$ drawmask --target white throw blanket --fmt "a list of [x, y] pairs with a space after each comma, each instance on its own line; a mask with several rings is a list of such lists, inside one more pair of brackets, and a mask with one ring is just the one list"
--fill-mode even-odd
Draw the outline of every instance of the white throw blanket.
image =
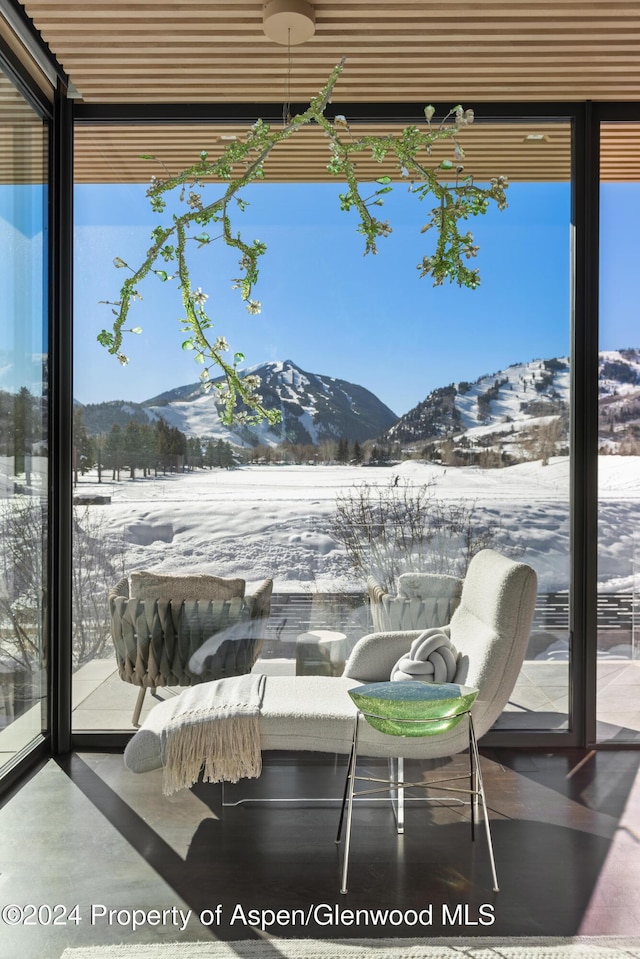
[[189, 687], [178, 697], [172, 714], [161, 733], [161, 753], [163, 765], [163, 794], [168, 795], [196, 783], [203, 768], [205, 782], [236, 782], [241, 778], [255, 778], [260, 775], [262, 766], [259, 727], [259, 715], [264, 689], [265, 676], [260, 674], [248, 674], [236, 677], [230, 677]]

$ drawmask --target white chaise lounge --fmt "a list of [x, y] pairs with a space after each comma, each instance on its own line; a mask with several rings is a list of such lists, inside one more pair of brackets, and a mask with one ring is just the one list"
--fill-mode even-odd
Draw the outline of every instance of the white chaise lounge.
[[[443, 628], [458, 653], [457, 670], [452, 682], [480, 689], [472, 711], [477, 738], [483, 735], [501, 714], [515, 685], [526, 651], [535, 606], [536, 574], [530, 566], [509, 559], [492, 550], [484, 550], [475, 556], [469, 566], [460, 601], [449, 625]], [[361, 683], [387, 681], [398, 658], [407, 652], [413, 640], [420, 635], [420, 630], [373, 633], [359, 640], [347, 662], [342, 677], [310, 676], [266, 677], [259, 723], [262, 750], [316, 751], [349, 754], [351, 748], [355, 708], [346, 690]], [[358, 754], [376, 757], [439, 758], [462, 752], [468, 747], [468, 731], [465, 723], [444, 734], [417, 739], [387, 736], [364, 724]], [[129, 769], [139, 774], [161, 767], [160, 735], [177, 702], [176, 696], [154, 707], [125, 749], [125, 763]]]

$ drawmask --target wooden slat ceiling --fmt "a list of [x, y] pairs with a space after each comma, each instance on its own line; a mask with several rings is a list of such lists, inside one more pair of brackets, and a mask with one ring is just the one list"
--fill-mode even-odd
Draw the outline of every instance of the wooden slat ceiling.
[[601, 125], [600, 177], [601, 181], [616, 182], [640, 182], [640, 123], [607, 123]]
[[[75, 152], [75, 176], [78, 183], [148, 182], [151, 175], [164, 176], [160, 164], [140, 158], [145, 153], [158, 157], [172, 174], [197, 161], [201, 150], [207, 150], [213, 159], [231, 138], [239, 134], [237, 126], [185, 125], [154, 125], [80, 126], [76, 129]], [[479, 124], [466, 129], [460, 138], [465, 151], [465, 173], [472, 173], [477, 181], [485, 181], [498, 174], [507, 175], [510, 181], [567, 181], [570, 177], [571, 128], [568, 122], [551, 123]], [[275, 150], [267, 161], [266, 179], [271, 182], [316, 182], [334, 180], [326, 171], [328, 156], [326, 140], [317, 128], [309, 127]], [[640, 182], [640, 123], [603, 123], [601, 130], [601, 181]], [[362, 158], [359, 162], [360, 177], [372, 180], [387, 172], [394, 176], [396, 171]], [[355, 133], [389, 133], [393, 128], [388, 125], [359, 124], [353, 128]], [[450, 149], [436, 144], [434, 158], [450, 156]], [[542, 135], [544, 139], [529, 139]]]
[[[202, 150], [206, 150], [213, 159], [240, 130], [234, 126], [188, 125], [109, 126], [84, 124], [77, 127], [75, 145], [75, 175], [78, 182], [148, 182], [152, 174], [164, 177], [164, 170], [159, 164], [141, 159], [143, 153], [158, 157], [172, 174], [197, 161]], [[471, 173], [478, 182], [503, 173], [511, 180], [569, 180], [571, 129], [566, 121], [552, 124], [477, 124], [466, 129], [460, 136], [460, 142], [466, 152], [464, 173]], [[266, 179], [272, 182], [334, 180], [326, 169], [330, 154], [327, 148], [328, 141], [319, 127], [309, 127], [297, 132], [295, 136], [275, 149], [265, 164]], [[362, 157], [357, 161], [360, 178], [372, 180], [386, 173], [396, 176], [396, 170]], [[353, 128], [354, 135], [371, 133], [386, 134], [395, 129], [390, 125], [356, 124]], [[434, 161], [452, 157], [452, 145], [437, 144], [434, 150]], [[527, 139], [532, 135], [544, 135], [543, 141]]]
[[[346, 55], [348, 63], [335, 96], [344, 101], [458, 101], [571, 100], [640, 100], [640, 4], [635, 0], [315, 0], [316, 33], [308, 42], [292, 49], [291, 100], [303, 103], [320, 88], [337, 60]], [[284, 93], [288, 51], [263, 35], [261, 3], [230, 0], [22, 0], [26, 11], [87, 102], [261, 102], [279, 100]]]
[[[288, 87], [291, 101], [304, 104], [320, 88], [341, 56], [348, 58], [333, 99], [334, 107], [341, 102], [407, 102], [474, 105], [483, 101], [640, 100], [640, 4], [635, 0], [362, 0], [315, 0], [316, 34], [305, 44], [292, 48], [289, 74], [287, 49], [271, 41], [262, 33], [262, 3], [226, 0], [22, 0], [25, 9], [87, 103], [256, 103], [281, 102]], [[155, 153], [173, 170], [195, 160], [202, 148], [214, 153], [237, 128], [170, 124], [145, 126], [80, 126], [77, 131], [76, 170], [78, 182], [147, 182], [154, 168], [138, 158], [140, 153]], [[567, 123], [529, 124], [501, 126], [476, 124], [465, 133], [466, 169], [480, 179], [502, 172], [512, 179], [564, 180], [569, 176], [570, 129]], [[275, 180], [326, 180], [324, 139], [311, 127], [286, 144], [269, 160], [268, 177]], [[630, 124], [606, 128], [603, 140], [603, 178], [640, 180], [640, 129]], [[363, 166], [362, 176], [379, 176], [382, 168]], [[544, 141], [526, 141], [527, 133], [544, 132]]]
[[6, 77], [0, 73], [0, 184], [41, 184], [45, 182], [47, 165], [46, 136], [46, 129], [43, 123]]

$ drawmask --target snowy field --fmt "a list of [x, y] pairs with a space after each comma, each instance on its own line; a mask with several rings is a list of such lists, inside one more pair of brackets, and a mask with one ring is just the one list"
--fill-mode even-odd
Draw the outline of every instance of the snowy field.
[[[249, 588], [270, 575], [278, 592], [363, 590], [363, 578], [351, 570], [344, 550], [329, 534], [337, 496], [364, 483], [393, 488], [393, 483], [430, 484], [435, 497], [474, 506], [479, 520], [497, 527], [497, 547], [513, 545], [538, 572], [541, 593], [567, 589], [569, 579], [569, 462], [559, 457], [544, 468], [538, 463], [527, 463], [503, 469], [455, 468], [411, 462], [392, 467], [368, 468], [345, 466], [249, 466], [232, 470], [203, 470], [188, 474], [100, 484], [92, 474], [83, 477], [73, 493], [111, 495], [111, 504], [86, 507], [104, 518], [109, 534], [120, 539], [126, 553], [126, 571], [142, 568], [166, 572], [205, 572], [246, 578]], [[640, 457], [600, 457], [600, 579], [604, 591], [624, 591], [640, 587]]]

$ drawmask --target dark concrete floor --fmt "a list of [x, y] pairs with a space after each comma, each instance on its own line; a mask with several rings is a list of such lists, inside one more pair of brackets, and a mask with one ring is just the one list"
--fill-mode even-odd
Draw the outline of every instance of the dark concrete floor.
[[[480, 826], [472, 845], [466, 809], [410, 805], [405, 837], [397, 837], [388, 804], [360, 804], [355, 811], [348, 895], [339, 895], [340, 850], [334, 842], [338, 813], [336, 804], [286, 802], [221, 806], [221, 787], [199, 785], [191, 791], [164, 799], [159, 772], [137, 776], [124, 769], [121, 754], [79, 753], [45, 765], [6, 800], [0, 810], [0, 906], [21, 906], [22, 922], [12, 926], [13, 912], [0, 921], [1, 959], [57, 959], [67, 945], [255, 937], [255, 920], [267, 922], [280, 910], [266, 931], [277, 936], [324, 938], [395, 936], [518, 936], [637, 935], [640, 928], [640, 753], [631, 751], [587, 753], [572, 750], [557, 753], [496, 751], [484, 753], [483, 763], [501, 891], [493, 893], [484, 831]], [[344, 776], [343, 763], [269, 756], [260, 780], [226, 788], [225, 801], [242, 795], [285, 797], [340, 795]], [[377, 910], [393, 910], [386, 925], [373, 925]], [[449, 768], [467, 769], [464, 757], [452, 761]], [[179, 910], [190, 914], [183, 930]], [[360, 910], [357, 924], [346, 910]], [[36, 914], [28, 905], [49, 907]], [[132, 929], [133, 909], [140, 927]]]

